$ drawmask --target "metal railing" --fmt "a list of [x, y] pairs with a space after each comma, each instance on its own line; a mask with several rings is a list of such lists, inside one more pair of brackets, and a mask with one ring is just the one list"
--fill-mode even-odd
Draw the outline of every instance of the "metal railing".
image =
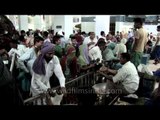
[[[77, 92], [73, 90], [75, 89], [73, 88], [82, 87], [89, 87], [94, 85], [96, 80], [97, 79], [96, 74], [95, 72], [89, 72], [76, 78], [69, 81], [65, 84], [66, 90], [66, 91], [70, 91], [72, 93]], [[43, 101], [44, 101], [44, 99], [48, 97], [48, 92], [43, 92], [45, 93], [42, 93], [38, 95], [32, 97], [25, 100], [24, 101], [24, 105], [33, 105], [34, 102], [36, 105], [37, 101], [40, 101], [41, 103], [41, 105], [45, 105]], [[59, 88], [61, 86], [57, 86], [57, 87], [52, 88], [52, 90], [55, 90]], [[45, 103], [48, 105], [50, 105], [50, 103]], [[67, 104], [69, 104], [68, 102]]]
[[[96, 82], [96, 80], [98, 80], [99, 75], [104, 76], [104, 77], [107, 76], [107, 75], [101, 72], [102, 73], [97, 72], [99, 73], [93, 72], [89, 72], [85, 74], [78, 77], [67, 82], [66, 81], [65, 88], [66, 86], [67, 95], [71, 94], [74, 95], [72, 94], [76, 94], [79, 92], [75, 90], [79, 89], [77, 88], [89, 87], [93, 86]], [[49, 96], [47, 92], [45, 92], [27, 99], [25, 100], [24, 101], [24, 105], [33, 105], [33, 103], [37, 104], [37, 101], [40, 101], [41, 105], [45, 105], [44, 103], [44, 99], [47, 99], [48, 95]], [[144, 73], [139, 73], [140, 78], [142, 78], [142, 84], [138, 87], [143, 87], [144, 85], [144, 81], [143, 80], [145, 78], [150, 78], [145, 80], [146, 81], [153, 81], [152, 86], [154, 86], [155, 82], [155, 81], [159, 81], [160, 79], [158, 77], [145, 75]], [[118, 97], [117, 95], [114, 100], [113, 98], [113, 101], [108, 105], [112, 105], [115, 102]], [[69, 101], [68, 101], [64, 103], [62, 101], [62, 104], [73, 104]], [[52, 90], [55, 90], [59, 88], [61, 86], [57, 86], [57, 87], [52, 88]], [[45, 104], [50, 105], [50, 102], [48, 102]], [[145, 92], [143, 91], [139, 90], [141, 91], [139, 92]]]

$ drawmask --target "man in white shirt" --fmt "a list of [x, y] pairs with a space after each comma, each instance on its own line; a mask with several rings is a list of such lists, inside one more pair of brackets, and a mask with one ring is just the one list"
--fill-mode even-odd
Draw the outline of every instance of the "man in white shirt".
[[20, 36], [19, 39], [19, 43], [21, 44], [16, 43], [18, 44], [18, 48], [17, 48], [19, 51], [20, 55], [23, 55], [29, 48], [28, 44], [28, 40], [23, 36]]
[[120, 63], [124, 66], [118, 70], [113, 70], [106, 67], [103, 67], [99, 70], [101, 71], [113, 74], [115, 76], [111, 77], [113, 76], [108, 76], [107, 79], [108, 79], [107, 84], [107, 89], [106, 89], [108, 93], [121, 94], [127, 95], [133, 93], [137, 91], [139, 84], [139, 78], [137, 70], [133, 63], [130, 62], [130, 55], [127, 53], [122, 53], [120, 59]]
[[96, 60], [99, 58], [101, 60], [99, 62], [103, 61], [102, 60], [102, 56], [100, 48], [97, 46], [95, 46], [89, 50], [89, 56], [91, 60], [91, 61]]
[[13, 40], [10, 42], [10, 46], [11, 48], [9, 52], [8, 51], [9, 57], [13, 56], [14, 53], [18, 54], [17, 55], [17, 57], [19, 57], [25, 53], [28, 49], [24, 44], [18, 44], [18, 41], [17, 40]]
[[[20, 66], [19, 66], [24, 72], [29, 73], [30, 71], [31, 76], [33, 74], [32, 67], [34, 62], [38, 55], [38, 53], [43, 43], [44, 39], [43, 38], [38, 36], [39, 37], [35, 37], [34, 40], [34, 46], [31, 47], [28, 51], [18, 58], [18, 61]], [[28, 63], [27, 64], [27, 66], [25, 66], [24, 62]]]
[[98, 41], [96, 37], [95, 38], [95, 33], [94, 32], [90, 32], [90, 34], [88, 38], [87, 36], [84, 40], [83, 44], [87, 44], [89, 48], [89, 50], [93, 47], [95, 46]]
[[[50, 87], [50, 85], [49, 80], [53, 73], [54, 72], [58, 79], [60, 84], [60, 89], [61, 93], [60, 96], [57, 92], [56, 95], [54, 97], [51, 97], [53, 105], [60, 105], [60, 103], [62, 99], [63, 95], [64, 92], [65, 94], [65, 79], [64, 75], [62, 71], [61, 65], [60, 65], [58, 57], [54, 55], [54, 46], [53, 44], [49, 42], [45, 42], [41, 50], [41, 54], [38, 56], [33, 65], [33, 74], [31, 82], [31, 91], [33, 96], [35, 96], [41, 93], [49, 91], [49, 94], [52, 96], [53, 96], [53, 93]], [[46, 99], [44, 97], [43, 101], [45, 105], [46, 103]], [[41, 103], [39, 100], [38, 102], [39, 106]]]
[[17, 58], [18, 58], [26, 52], [27, 50], [25, 45], [21, 45], [17, 43], [19, 42], [16, 40], [12, 40], [10, 43], [10, 48], [11, 46], [10, 52], [9, 50], [8, 54], [11, 59], [12, 63], [11, 62], [10, 72], [12, 67], [15, 61], [16, 64], [16, 68], [19, 68], [19, 64], [17, 60]]
[[[92, 61], [99, 59], [100, 60], [99, 63], [102, 61], [102, 53], [99, 47], [98, 48], [98, 44], [92, 47], [91, 48], [90, 50], [89, 48], [89, 57], [91, 60]], [[101, 40], [105, 40], [102, 38], [101, 38], [97, 41]]]
[[124, 43], [126, 42], [123, 40], [126, 40], [122, 38], [120, 41], [118, 40], [119, 43], [115, 46], [114, 50], [114, 54], [115, 54], [117, 58], [120, 58], [120, 54], [122, 53], [126, 53], [127, 51], [126, 45]]
[[29, 51], [29, 49], [26, 45], [26, 39], [25, 41], [24, 36], [22, 36], [20, 37], [21, 45], [20, 43], [19, 45], [17, 40], [13, 40], [10, 42], [10, 46], [11, 48], [9, 52], [8, 53], [9, 56], [12, 60], [11, 66], [12, 66], [14, 62], [13, 63], [14, 59], [14, 55], [15, 57], [16, 67], [19, 68], [19, 64], [17, 60], [17, 58], [18, 58], [24, 54], [28, 49]]

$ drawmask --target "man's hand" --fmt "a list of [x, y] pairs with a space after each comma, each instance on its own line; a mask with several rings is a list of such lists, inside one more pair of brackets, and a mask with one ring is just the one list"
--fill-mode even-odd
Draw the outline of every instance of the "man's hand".
[[49, 87], [47, 91], [48, 93], [51, 97], [53, 97], [57, 94], [50, 88]]
[[104, 66], [102, 66], [99, 71], [102, 72], [107, 72], [108, 70], [108, 68]]
[[59, 87], [56, 92], [57, 92], [58, 95], [64, 94], [68, 93], [66, 91], [66, 88], [64, 87]]

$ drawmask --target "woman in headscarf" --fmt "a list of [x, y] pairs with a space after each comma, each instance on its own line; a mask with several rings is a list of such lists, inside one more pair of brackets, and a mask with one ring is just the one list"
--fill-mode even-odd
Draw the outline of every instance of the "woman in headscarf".
[[[54, 55], [54, 46], [53, 44], [49, 42], [45, 42], [41, 50], [41, 54], [38, 56], [33, 65], [33, 73], [31, 83], [31, 91], [33, 96], [35, 96], [41, 93], [48, 91], [51, 96], [53, 95], [53, 93], [50, 88], [50, 85], [49, 80], [53, 73], [54, 72], [58, 79], [60, 84], [60, 86], [62, 93], [61, 95], [58, 95], [56, 92], [54, 97], [52, 97], [52, 103], [55, 105], [60, 105], [61, 99], [62, 101], [63, 94], [65, 91], [65, 78], [62, 71], [59, 61], [58, 57]], [[43, 100], [43, 104], [46, 104], [46, 102], [44, 98]], [[41, 104], [39, 100], [38, 103], [39, 104]]]
[[78, 57], [78, 62], [80, 69], [80, 73], [83, 74], [84, 73], [89, 69], [95, 66], [93, 65], [95, 64], [90, 64], [89, 54], [89, 50], [88, 45], [84, 44], [83, 45], [83, 41], [84, 40], [80, 41], [79, 52], [80, 53]]
[[78, 58], [78, 59], [80, 66], [84, 66], [89, 64], [90, 63], [89, 54], [88, 46], [84, 44], [83, 44], [79, 46], [79, 50], [80, 54]]
[[69, 45], [68, 47], [67, 45], [66, 51], [66, 55], [62, 57], [61, 62], [62, 69], [67, 79], [71, 79], [77, 77], [78, 73], [79, 69], [78, 71], [78, 66], [77, 61], [76, 52], [75, 48], [71, 45]]

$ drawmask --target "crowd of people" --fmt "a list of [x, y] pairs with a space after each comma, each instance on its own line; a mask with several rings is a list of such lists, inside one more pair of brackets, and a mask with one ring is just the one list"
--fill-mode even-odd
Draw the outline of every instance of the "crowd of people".
[[[44, 31], [27, 31], [21, 30], [20, 34], [17, 33], [11, 40], [1, 40], [0, 41], [0, 92], [4, 94], [0, 94], [1, 98], [5, 98], [0, 100], [2, 104], [7, 102], [13, 104], [22, 104], [24, 100], [30, 97], [35, 96], [41, 93], [48, 91], [52, 101], [54, 105], [60, 105], [64, 94], [66, 93], [65, 84], [68, 81], [84, 74], [89, 71], [93, 68], [97, 67], [97, 70], [104, 72], [109, 72], [115, 75], [111, 78], [107, 78], [112, 81], [107, 81], [108, 89], [114, 88], [122, 89], [123, 93], [127, 94], [133, 93], [138, 89], [139, 83], [139, 78], [137, 68], [141, 63], [141, 59], [144, 54], [150, 54], [152, 59], [154, 59], [157, 65], [160, 61], [160, 26], [157, 26], [157, 32], [158, 30], [157, 38], [153, 38], [152, 34], [148, 34], [146, 30], [143, 27], [143, 22], [141, 18], [136, 18], [134, 22], [134, 30], [132, 34], [129, 31], [128, 35], [118, 31], [114, 36], [110, 32], [107, 34], [103, 31], [100, 32], [101, 36], [97, 37], [94, 32], [89, 32], [88, 34], [84, 32], [85, 31], [71, 34], [68, 39], [65, 38], [65, 34], [62, 30], [54, 34], [54, 30]], [[96, 65], [101, 64], [105, 61], [110, 61], [113, 60], [120, 60], [112, 69], [102, 66], [98, 66]], [[56, 86], [60, 86], [59, 93], [51, 90], [51, 88]], [[7, 33], [2, 36], [6, 36], [7, 39]], [[35, 104], [41, 104], [40, 100], [39, 102]], [[46, 104], [45, 98], [43, 103]], [[4, 101], [7, 97], [8, 101]], [[13, 92], [18, 94], [12, 94]], [[14, 98], [14, 100], [9, 98]]]

